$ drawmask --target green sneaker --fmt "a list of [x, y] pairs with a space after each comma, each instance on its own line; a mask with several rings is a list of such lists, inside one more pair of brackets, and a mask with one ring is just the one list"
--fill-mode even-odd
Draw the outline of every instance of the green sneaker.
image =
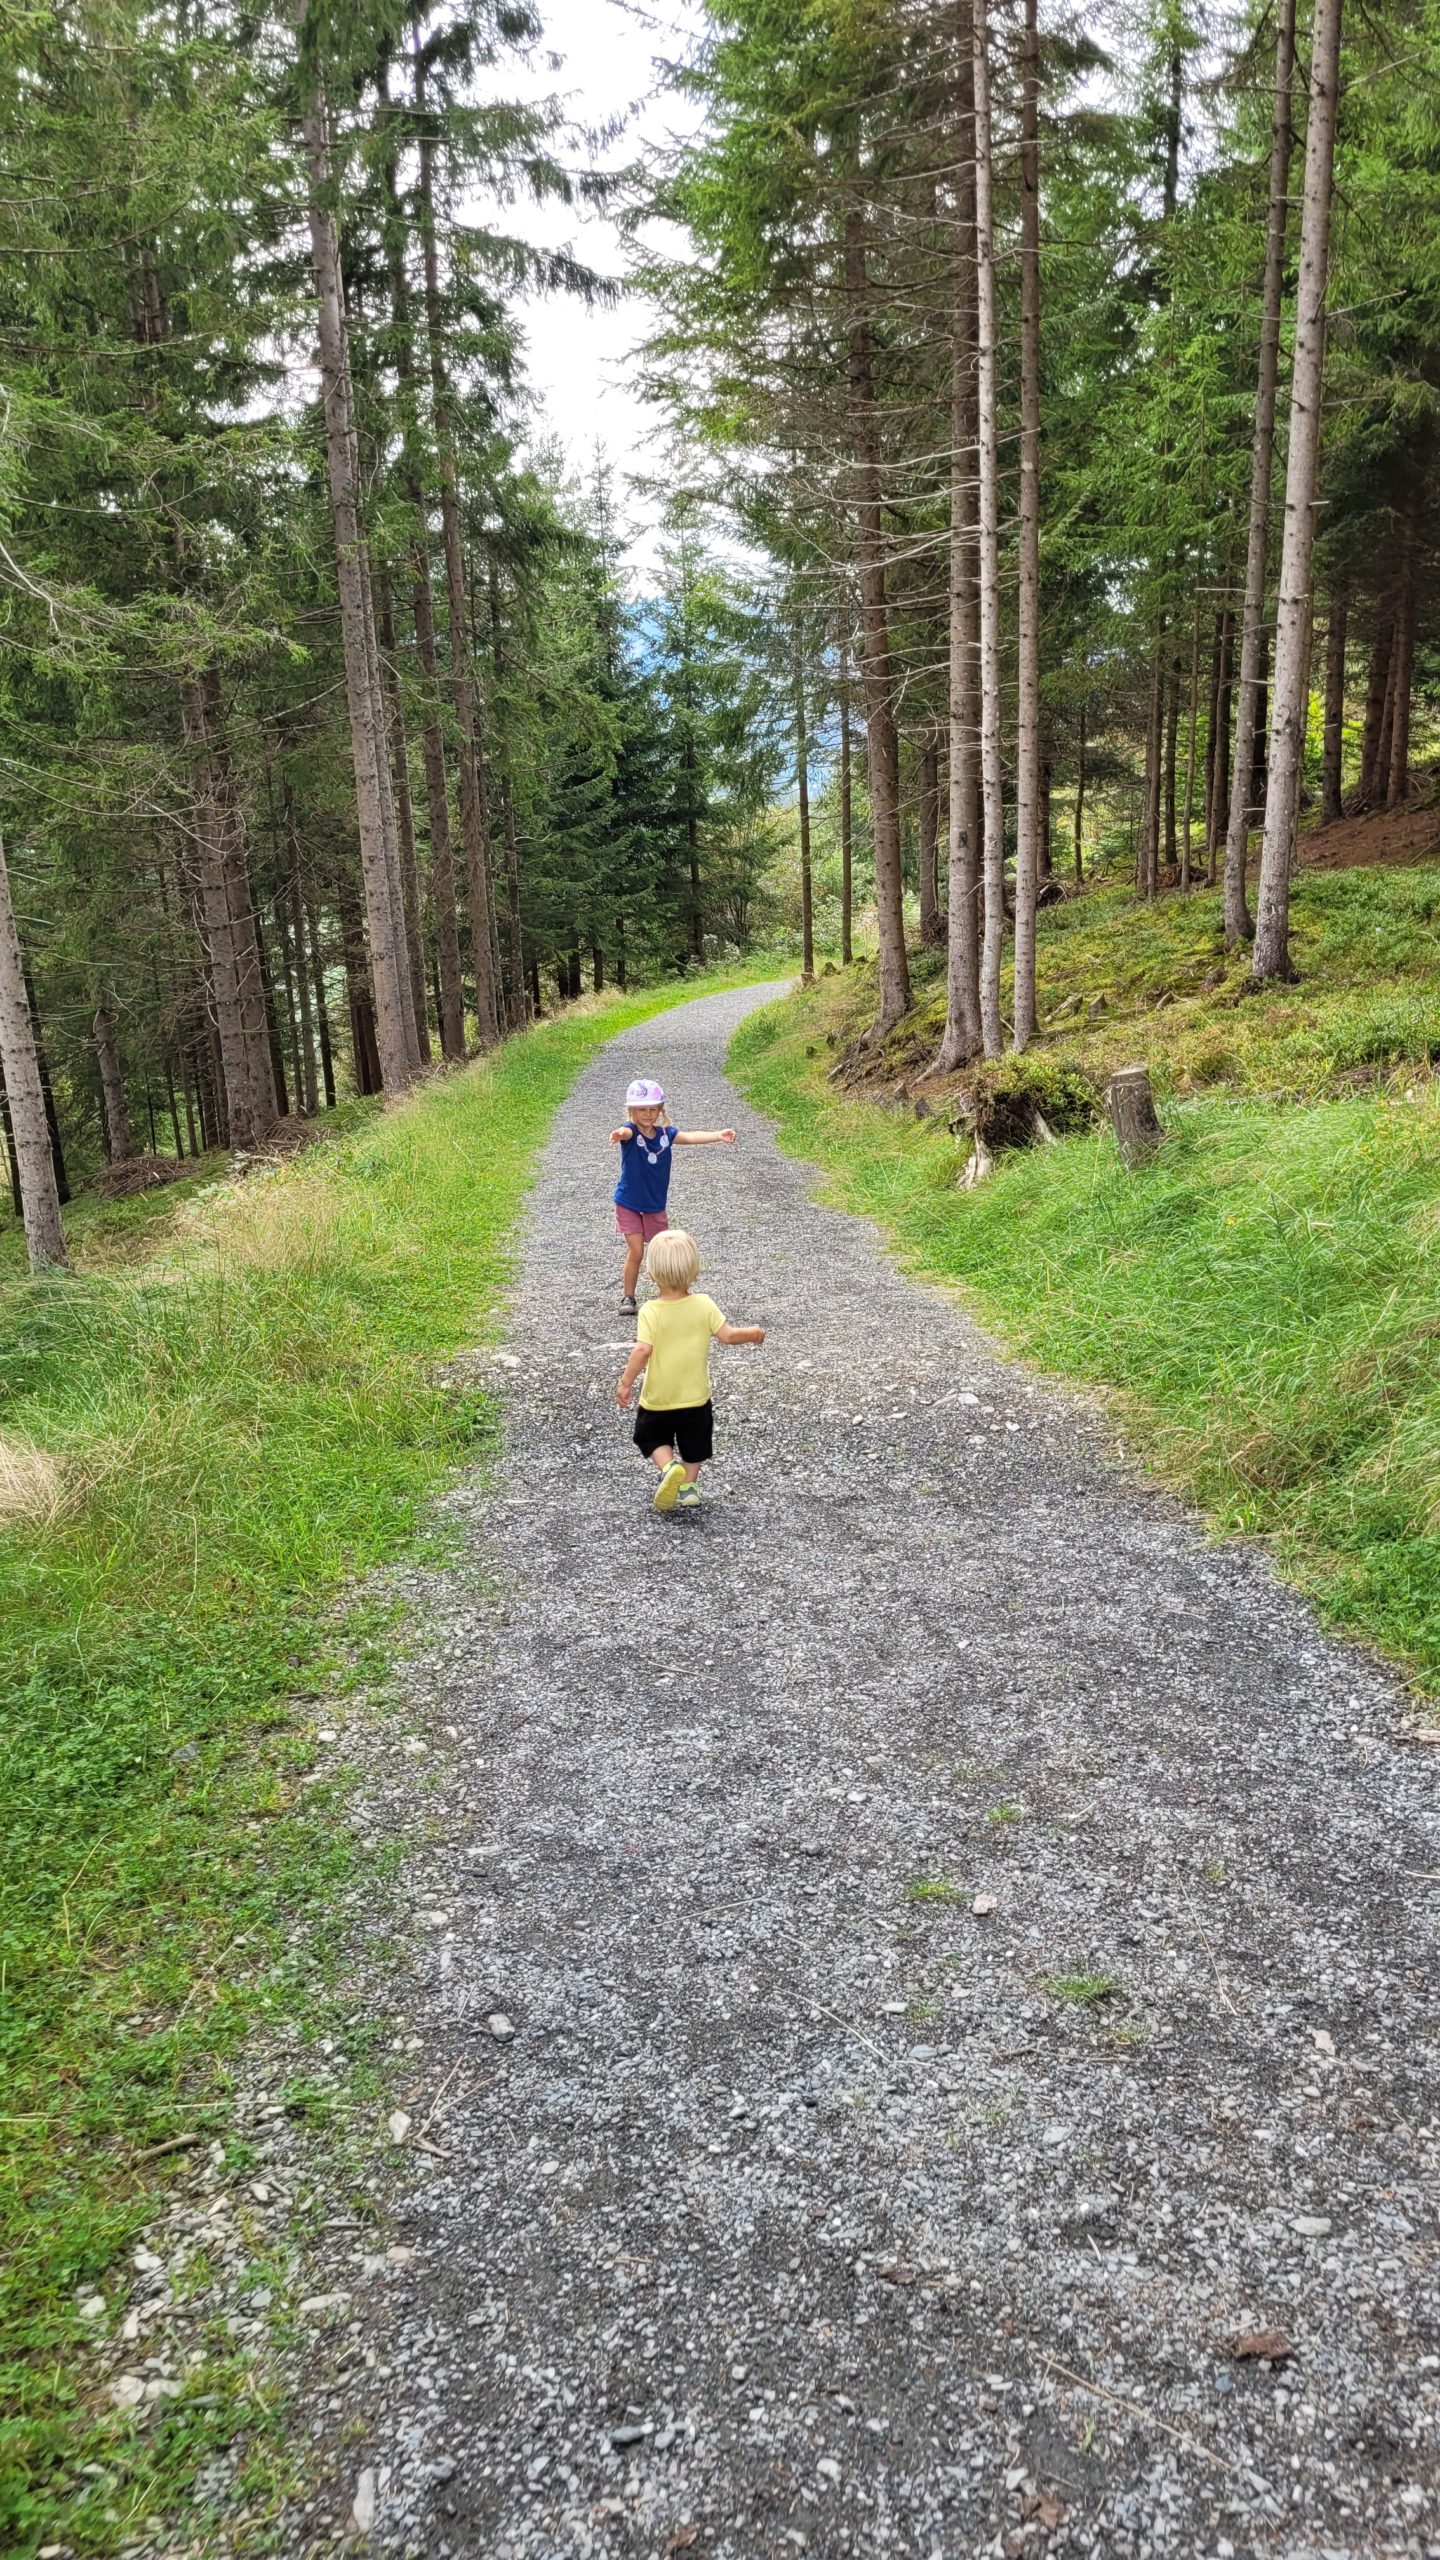
[[702, 1507], [702, 1503], [698, 1485], [693, 1482], [687, 1482], [682, 1488], [677, 1498], [677, 1508], [693, 1511]]
[[672, 1459], [661, 1475], [653, 1499], [653, 1507], [659, 1512], [668, 1512], [675, 1507], [685, 1480], [683, 1464], [677, 1459]]

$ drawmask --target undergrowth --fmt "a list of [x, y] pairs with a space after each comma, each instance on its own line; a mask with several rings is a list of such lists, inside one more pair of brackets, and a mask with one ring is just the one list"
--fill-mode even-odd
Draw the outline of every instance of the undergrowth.
[[[1223, 1529], [1263, 1535], [1331, 1624], [1380, 1647], [1432, 1689], [1440, 1682], [1440, 1088], [1418, 1062], [1375, 1090], [1338, 1092], [1300, 1106], [1279, 1099], [1307, 1042], [1333, 1087], [1344, 1038], [1377, 1021], [1435, 1001], [1424, 985], [1361, 988], [1376, 910], [1413, 916], [1414, 949], [1428, 955], [1433, 935], [1419, 908], [1440, 890], [1436, 874], [1347, 872], [1302, 882], [1314, 961], [1317, 907], [1332, 923], [1333, 980], [1284, 991], [1272, 1033], [1259, 1000], [1234, 1013], [1245, 1056], [1238, 1089], [1183, 1092], [1183, 1044], [1125, 1046], [1157, 1067], [1170, 1136], [1149, 1170], [1126, 1174], [1104, 1128], [998, 1158], [994, 1174], [967, 1195], [956, 1186], [967, 1144], [934, 1119], [838, 1090], [827, 1071], [854, 1024], [864, 991], [838, 978], [751, 1018], [736, 1036], [732, 1064], [749, 1097], [779, 1121], [784, 1145], [824, 1167], [827, 1198], [877, 1219], [916, 1270], [961, 1285], [998, 1334], [1055, 1373], [1118, 1391], [1129, 1437]], [[1104, 928], [1077, 909], [1045, 925], [1043, 983], [1053, 988], [1057, 958]], [[1179, 937], [1194, 921], [1169, 900], [1162, 929]], [[1102, 1065], [1085, 1039], [1063, 1055]]]
[[[1040, 1032], [1026, 1057], [1033, 1068], [1056, 1059], [1100, 1084], [1120, 1065], [1144, 1058], [1161, 1093], [1220, 1089], [1278, 1099], [1310, 1099], [1371, 1084], [1397, 1067], [1440, 1061], [1440, 863], [1410, 867], [1301, 871], [1292, 886], [1295, 982], [1252, 990], [1249, 954], [1224, 953], [1219, 892], [1138, 903], [1127, 886], [1097, 888], [1041, 914], [1036, 952]], [[916, 1007], [888, 1040], [879, 1064], [914, 1073], [934, 1057], [945, 1013], [943, 953], [916, 954]], [[873, 968], [853, 970], [828, 1024], [843, 1042], [874, 1015]]]
[[6, 1777], [0, 1828], [0, 2335], [0, 2549], [25, 2553], [48, 2538], [97, 2554], [134, 2539], [135, 2518], [168, 2511], [210, 2453], [264, 2408], [258, 2381], [219, 2382], [212, 2365], [144, 2429], [87, 2408], [79, 2303], [145, 2222], [174, 2161], [146, 2159], [162, 2143], [224, 2129], [228, 2058], [257, 2019], [302, 2020], [323, 1979], [351, 1850], [330, 1789], [302, 1790], [317, 1692], [371, 1669], [356, 1619], [337, 1626], [326, 1608], [345, 1581], [406, 1548], [426, 1499], [490, 1438], [489, 1395], [436, 1377], [443, 1356], [494, 1333], [510, 1271], [513, 1224], [553, 1110], [583, 1063], [612, 1033], [676, 1000], [674, 988], [581, 1007], [386, 1114], [360, 1110], [334, 1142], [235, 1186], [217, 1186], [215, 1169], [143, 1200], [82, 1209], [72, 1218], [73, 1276], [0, 1282], [0, 1442], [43, 1459], [48, 1501], [0, 1525], [0, 1741]]

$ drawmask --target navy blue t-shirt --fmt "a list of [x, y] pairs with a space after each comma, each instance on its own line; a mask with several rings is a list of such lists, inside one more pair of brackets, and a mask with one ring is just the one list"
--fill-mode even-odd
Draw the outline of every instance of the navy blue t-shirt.
[[648, 1138], [632, 1123], [625, 1123], [631, 1134], [622, 1142], [620, 1176], [613, 1196], [615, 1205], [639, 1214], [656, 1214], [666, 1209], [671, 1169], [673, 1141], [677, 1133], [673, 1125], [659, 1125]]

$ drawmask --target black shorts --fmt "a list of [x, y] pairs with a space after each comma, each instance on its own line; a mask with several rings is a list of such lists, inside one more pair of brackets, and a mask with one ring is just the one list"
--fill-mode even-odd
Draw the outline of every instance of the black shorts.
[[710, 1460], [713, 1454], [713, 1402], [707, 1401], [703, 1406], [685, 1408], [647, 1408], [642, 1404], [637, 1410], [634, 1433], [635, 1446], [649, 1458], [658, 1447], [671, 1446], [688, 1465]]

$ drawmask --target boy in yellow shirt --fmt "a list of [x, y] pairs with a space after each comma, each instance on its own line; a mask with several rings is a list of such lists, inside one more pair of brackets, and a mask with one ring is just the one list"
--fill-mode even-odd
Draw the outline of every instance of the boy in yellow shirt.
[[617, 1403], [628, 1410], [638, 1380], [644, 1379], [634, 1433], [635, 1445], [650, 1459], [660, 1475], [653, 1499], [657, 1511], [700, 1507], [697, 1479], [702, 1465], [713, 1456], [713, 1417], [709, 1373], [710, 1342], [762, 1345], [763, 1327], [730, 1325], [713, 1300], [694, 1289], [701, 1262], [692, 1237], [674, 1229], [654, 1237], [646, 1249], [645, 1268], [659, 1294], [638, 1311], [636, 1341], [617, 1386]]

